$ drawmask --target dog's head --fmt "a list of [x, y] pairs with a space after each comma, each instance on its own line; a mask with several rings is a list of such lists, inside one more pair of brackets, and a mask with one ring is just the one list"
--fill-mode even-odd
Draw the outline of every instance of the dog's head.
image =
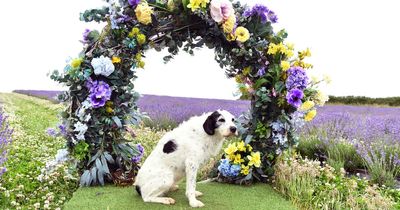
[[209, 114], [203, 125], [204, 131], [209, 135], [216, 135], [214, 134], [220, 135], [224, 137], [226, 137], [234, 135], [238, 135], [237, 127], [236, 127], [235, 123], [235, 119], [233, 115], [227, 111], [223, 110], [219, 110]]

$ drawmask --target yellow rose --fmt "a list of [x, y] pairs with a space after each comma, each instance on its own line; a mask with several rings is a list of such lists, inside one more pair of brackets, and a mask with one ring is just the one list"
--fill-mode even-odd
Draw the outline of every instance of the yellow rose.
[[241, 26], [239, 27], [237, 27], [235, 32], [236, 40], [237, 40], [243, 43], [244, 42], [246, 42], [250, 37], [249, 31], [245, 28]]
[[235, 15], [231, 15], [223, 24], [222, 26], [224, 33], [229, 34], [233, 31], [236, 21], [236, 19]]
[[306, 122], [308, 122], [312, 120], [313, 120], [317, 113], [317, 112], [314, 108], [314, 110], [309, 111], [306, 115], [304, 119], [305, 119]]
[[281, 65], [280, 65], [283, 71], [285, 71], [289, 69], [290, 67], [290, 63], [287, 61], [281, 61]]
[[153, 13], [153, 7], [151, 7], [146, 3], [148, 2], [143, 2], [136, 6], [135, 13], [138, 21], [143, 24], [146, 25], [150, 24], [152, 22], [152, 18], [151, 16]]
[[312, 101], [307, 101], [303, 103], [300, 108], [301, 111], [306, 111], [312, 109], [315, 105], [316, 104]]
[[121, 63], [121, 58], [117, 57], [118, 56], [113, 56], [112, 59], [112, 63]]

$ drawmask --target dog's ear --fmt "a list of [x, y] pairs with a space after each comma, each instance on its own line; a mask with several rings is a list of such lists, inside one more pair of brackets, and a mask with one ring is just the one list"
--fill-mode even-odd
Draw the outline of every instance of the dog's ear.
[[213, 135], [215, 134], [215, 130], [217, 127], [217, 120], [220, 115], [221, 115], [218, 111], [214, 111], [210, 116], [208, 116], [206, 120], [203, 124], [203, 128], [205, 132], [209, 135]]

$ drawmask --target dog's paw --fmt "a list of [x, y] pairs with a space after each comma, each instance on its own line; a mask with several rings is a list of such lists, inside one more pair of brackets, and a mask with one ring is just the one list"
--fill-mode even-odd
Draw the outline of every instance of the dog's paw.
[[195, 197], [199, 197], [203, 195], [203, 193], [198, 191], [195, 191]]
[[166, 197], [164, 202], [163, 203], [163, 204], [170, 205], [175, 204], [176, 201], [174, 199], [167, 197]]
[[197, 208], [204, 207], [204, 205], [201, 201], [197, 200], [193, 200], [191, 201], [190, 202], [190, 206], [194, 208]]

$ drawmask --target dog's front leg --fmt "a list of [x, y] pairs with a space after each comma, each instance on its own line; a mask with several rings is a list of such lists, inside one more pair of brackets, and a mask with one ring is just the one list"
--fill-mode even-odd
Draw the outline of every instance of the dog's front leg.
[[196, 199], [196, 183], [197, 171], [199, 166], [196, 162], [196, 161], [191, 160], [187, 160], [185, 164], [186, 170], [186, 195], [189, 201], [190, 206], [193, 207], [203, 207], [204, 205], [202, 202]]

